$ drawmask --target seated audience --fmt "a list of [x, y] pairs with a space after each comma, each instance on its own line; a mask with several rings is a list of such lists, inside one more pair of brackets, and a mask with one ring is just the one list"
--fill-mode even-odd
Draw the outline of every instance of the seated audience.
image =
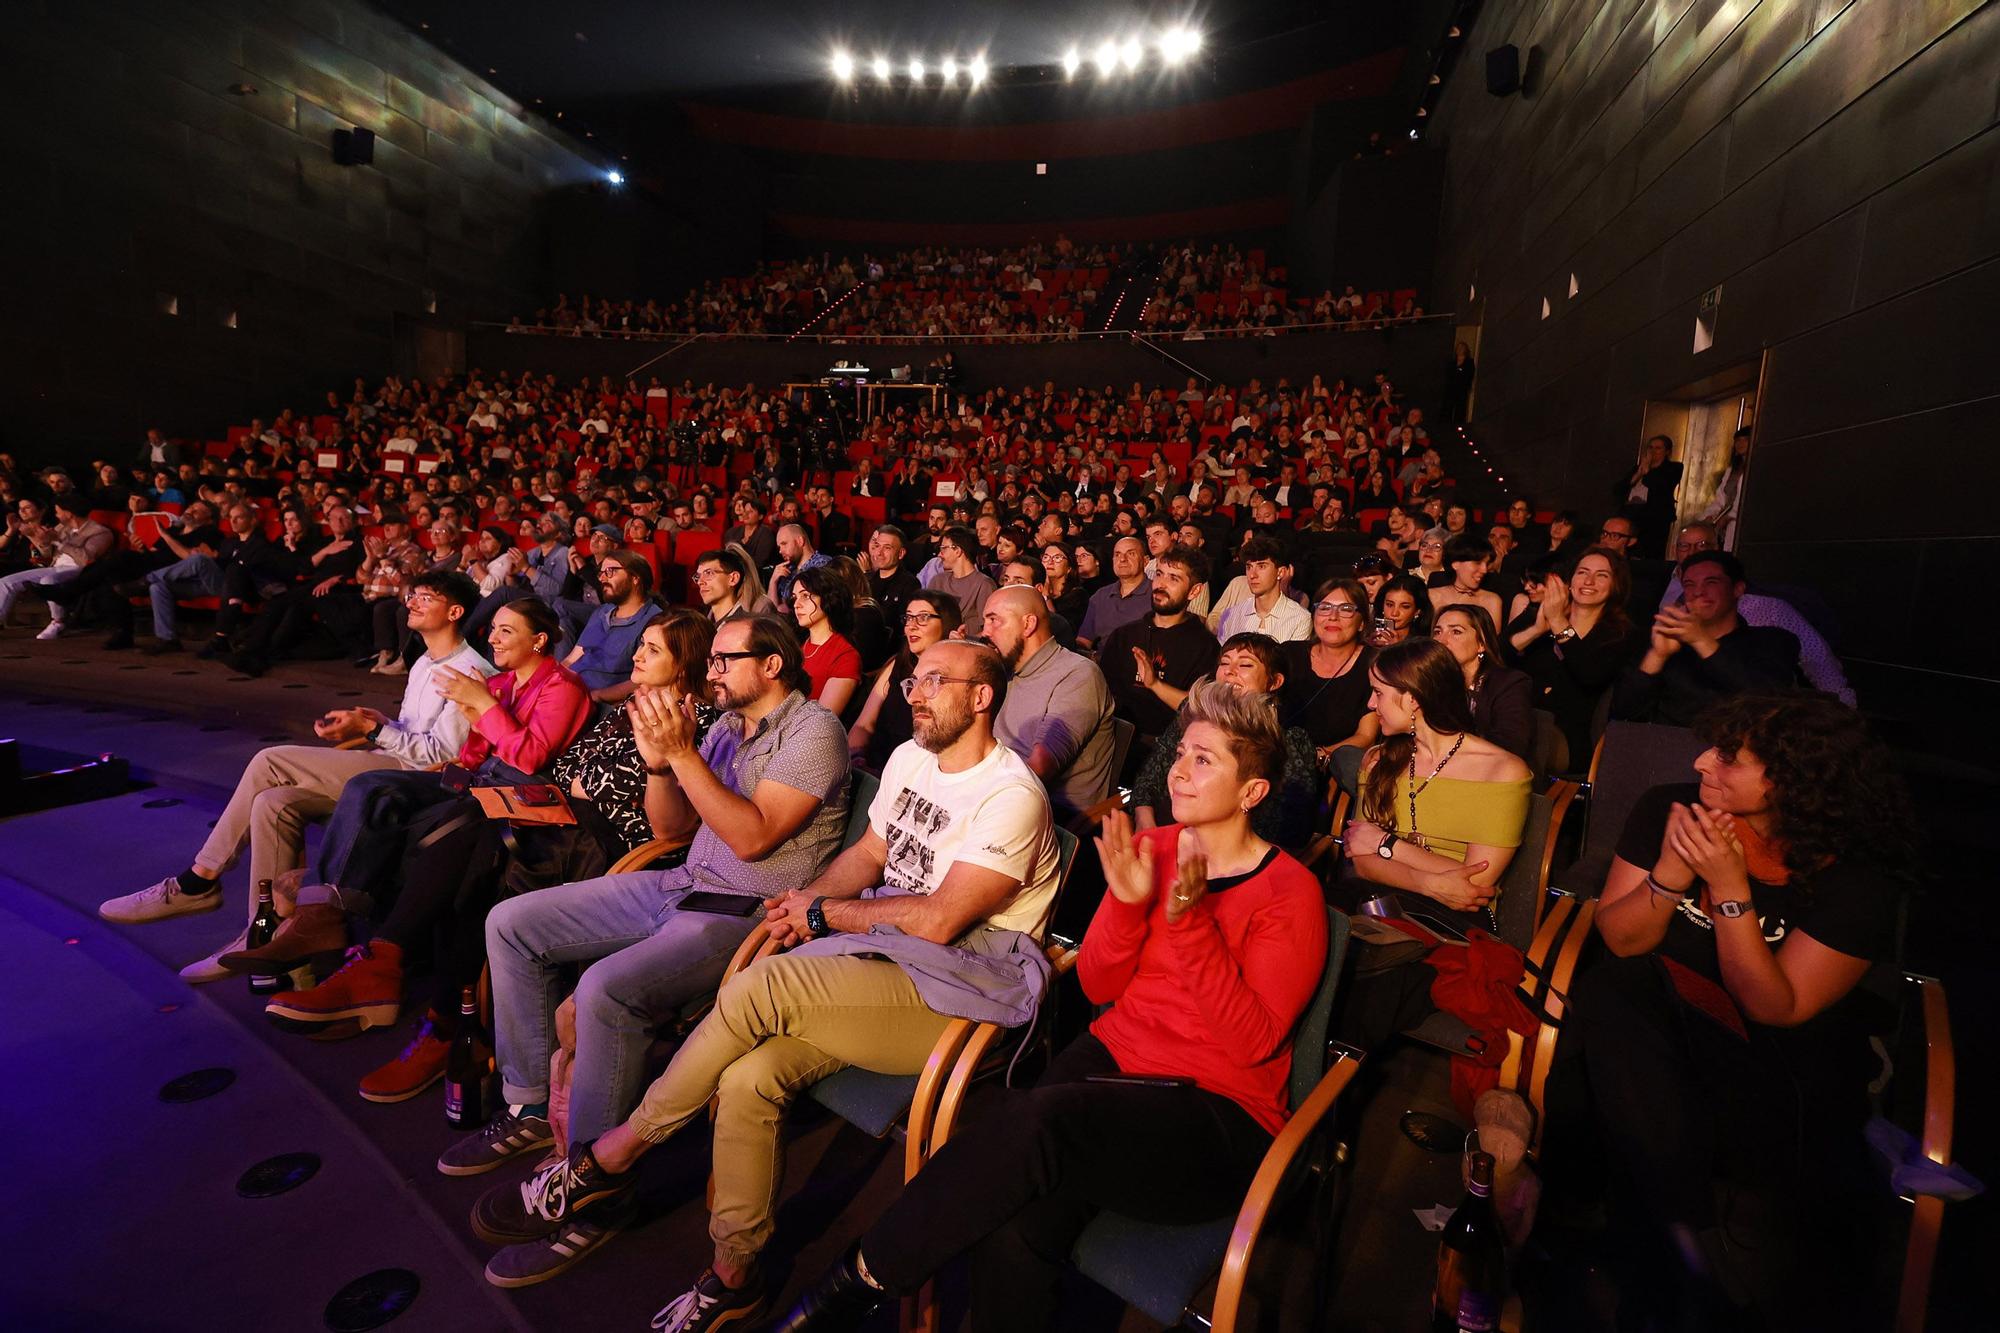
[[788, 522], [778, 528], [775, 540], [779, 560], [773, 568], [766, 592], [771, 602], [781, 608], [790, 608], [792, 589], [796, 580], [804, 572], [827, 564], [831, 557], [815, 547], [812, 537], [802, 523]]
[[[1123, 538], [1112, 544], [1112, 577], [1089, 594], [1082, 620], [1077, 626], [1077, 643], [1080, 648], [1095, 649], [1115, 631], [1147, 616], [1153, 604], [1143, 544], [1135, 538]], [[1081, 558], [1083, 547], [1078, 550], [1078, 570], [1084, 570]]]
[[1736, 610], [1747, 587], [1743, 566], [1728, 552], [1704, 551], [1690, 556], [1681, 563], [1682, 604], [1661, 607], [1653, 619], [1647, 651], [1637, 665], [1627, 670], [1614, 691], [1613, 717], [1689, 727], [1709, 704], [1735, 694], [1789, 688], [1799, 683], [1799, 640], [1787, 630], [1746, 624]]
[[1280, 643], [1309, 639], [1312, 635], [1312, 615], [1289, 595], [1288, 587], [1293, 566], [1282, 545], [1273, 537], [1259, 534], [1250, 536], [1240, 551], [1247, 596], [1231, 605], [1226, 595], [1218, 605], [1223, 607], [1214, 632], [1224, 642], [1242, 633], [1261, 633]]
[[[710, 1267], [654, 1318], [666, 1333], [723, 1326], [725, 1314], [749, 1321], [769, 1296], [768, 1279], [758, 1261], [771, 1236], [783, 1157], [779, 1137], [783, 1109], [804, 1085], [850, 1064], [883, 1073], [918, 1073], [953, 1016], [966, 1003], [990, 1012], [993, 996], [970, 997], [951, 981], [954, 968], [1025, 952], [1040, 960], [1037, 938], [1055, 897], [1058, 855], [1046, 795], [1023, 761], [992, 736], [992, 718], [1006, 691], [999, 655], [984, 646], [948, 640], [925, 650], [913, 694], [915, 740], [892, 756], [861, 837], [811, 883], [771, 895], [765, 929], [793, 952], [757, 960], [723, 987], [714, 1006], [626, 1119], [590, 1140], [577, 1133], [567, 1156], [552, 1160], [520, 1189], [492, 1191], [482, 1203], [482, 1234], [518, 1237], [491, 1260], [488, 1275], [513, 1282], [562, 1271], [596, 1243], [583, 1228], [608, 1235], [630, 1221], [636, 1196], [634, 1168], [648, 1150], [699, 1118], [715, 1103]], [[1038, 994], [1009, 997], [1031, 1018]]]
[[[567, 970], [586, 964], [575, 995], [575, 1066], [568, 1132], [576, 1142], [596, 1139], [628, 1116], [644, 1088], [645, 1056], [655, 1028], [714, 991], [732, 954], [752, 928], [755, 901], [776, 898], [815, 879], [839, 850], [848, 817], [849, 767], [837, 719], [803, 694], [807, 682], [796, 635], [775, 617], [743, 617], [718, 624], [705, 668], [710, 702], [723, 713], [698, 744], [693, 699], [674, 710], [631, 711], [638, 738], [665, 763], [648, 763], [647, 801], [677, 801], [679, 809], [661, 809], [663, 824], [694, 823], [693, 841], [682, 865], [570, 883], [501, 901], [487, 917], [486, 947], [492, 970], [496, 1063], [506, 1107], [485, 1129], [445, 1150], [437, 1165], [447, 1175], [478, 1175], [549, 1144], [549, 1063], [556, 1049], [555, 1019]], [[544, 1236], [494, 1231], [488, 1199], [520, 1209], [518, 1180], [490, 1190], [475, 1213], [475, 1229], [498, 1244]], [[724, 910], [736, 899], [746, 900], [750, 912]]]
[[[1792, 633], [1800, 642], [1800, 670], [1811, 687], [1836, 697], [1852, 708], [1858, 702], [1838, 657], [1816, 626], [1788, 600], [1768, 592], [1749, 587], [1738, 601], [1737, 614], [1747, 625], [1775, 627]], [[1721, 549], [1713, 524], [1704, 522], [1686, 524], [1677, 540], [1677, 559], [1682, 560], [1701, 551]], [[1683, 593], [1677, 573], [1667, 584], [1660, 605], [1678, 602]]]
[[[1588, 1111], [1559, 1099], [1558, 1110], [1587, 1114], [1604, 1154], [1561, 1173], [1599, 1189], [1607, 1176], [1611, 1206], [1673, 1278], [1636, 1275], [1620, 1303], [1703, 1327], [1823, 1327], [1847, 1324], [1853, 1309], [1830, 1309], [1856, 1286], [1837, 1272], [1874, 1272], [1857, 1242], [1854, 1208], [1881, 1188], [1861, 1146], [1869, 1082], [1880, 1062], [1869, 1050], [1862, 978], [1897, 946], [1899, 893], [1910, 871], [1914, 817], [1890, 756], [1855, 713], [1832, 700], [1800, 694], [1740, 693], [1714, 704], [1696, 726], [1710, 746], [1694, 763], [1699, 782], [1652, 789], [1627, 817], [1594, 923], [1610, 954], [1577, 977], [1557, 1071], [1579, 1070]], [[1578, 1144], [1578, 1122], [1558, 1142]]]
[[1445, 647], [1429, 639], [1415, 639], [1380, 651], [1371, 667], [1372, 707], [1381, 719], [1383, 738], [1363, 760], [1357, 815], [1344, 830], [1344, 852], [1355, 875], [1363, 882], [1394, 894], [1407, 914], [1460, 937], [1475, 926], [1490, 933], [1497, 929], [1497, 883], [1521, 842], [1531, 790], [1531, 770], [1518, 756], [1476, 735], [1462, 667]]
[[[338, 915], [314, 914], [329, 934], [344, 928], [347, 918], [377, 915], [409, 844], [460, 799], [467, 786], [514, 786], [540, 784], [553, 760], [575, 740], [586, 720], [590, 699], [581, 681], [552, 656], [558, 627], [555, 612], [537, 599], [522, 599], [496, 612], [489, 640], [496, 673], [490, 677], [434, 666], [434, 687], [456, 706], [471, 729], [453, 764], [440, 773], [374, 770], [352, 776], [344, 786], [332, 814], [318, 861], [318, 882], [300, 891], [300, 905], [330, 905]], [[353, 950], [340, 970], [315, 986], [277, 993], [266, 1005], [266, 1012], [302, 1025], [353, 1019], [365, 1027], [393, 1024], [402, 1000], [406, 946], [415, 941], [382, 935]]]
[[924, 579], [926, 590], [947, 592], [959, 601], [963, 623], [974, 626], [981, 622], [985, 602], [997, 586], [989, 576], [977, 568], [978, 540], [973, 529], [959, 523], [944, 529], [937, 542], [938, 570]]
[[1192, 594], [1206, 582], [1207, 563], [1200, 554], [1176, 545], [1160, 558], [1157, 576], [1151, 586], [1151, 613], [1117, 628], [1102, 640], [1096, 655], [1120, 715], [1133, 723], [1142, 739], [1156, 737], [1165, 731], [1192, 684], [1213, 672], [1220, 646], [1205, 624], [1189, 610]]
[[1073, 559], [1067, 549], [1057, 540], [1041, 547], [1040, 557], [1044, 574], [1043, 590], [1054, 614], [1077, 628], [1077, 645], [1082, 648], [1081, 627], [1087, 608], [1089, 595], [1084, 588]]
[[893, 629], [899, 624], [909, 601], [921, 592], [921, 585], [908, 565], [905, 535], [899, 527], [886, 523], [876, 527], [867, 540], [868, 572], [874, 598], [882, 607], [886, 623]]
[[[456, 756], [470, 734], [470, 719], [438, 690], [434, 672], [447, 669], [484, 680], [496, 670], [463, 640], [460, 629], [476, 600], [474, 587], [460, 575], [446, 573], [417, 575], [406, 597], [408, 623], [425, 645], [406, 685], [398, 714], [393, 718], [371, 707], [332, 709], [313, 725], [326, 746], [273, 746], [260, 751], [246, 766], [233, 795], [188, 868], [148, 888], [102, 903], [98, 913], [107, 920], [130, 924], [213, 910], [222, 906], [221, 879], [249, 844], [251, 884], [273, 879], [304, 864], [305, 826], [330, 816], [347, 781], [358, 774], [380, 770], [425, 770]], [[345, 947], [345, 932], [325, 933], [311, 910], [303, 907], [280, 928], [296, 961]], [[191, 982], [213, 981], [230, 974], [217, 960], [244, 947], [244, 931], [180, 975]], [[341, 742], [370, 741], [372, 749], [340, 749]], [[246, 919], [257, 906], [252, 892]]]
[[303, 650], [327, 600], [343, 590], [349, 595], [360, 596], [352, 583], [365, 553], [351, 508], [337, 504], [326, 511], [328, 530], [324, 539], [303, 531], [278, 567], [284, 571], [283, 587], [265, 587], [265, 602], [244, 633], [241, 645], [235, 652], [219, 654], [226, 663], [243, 675], [261, 676], [276, 662]]
[[593, 702], [621, 703], [635, 688], [631, 664], [644, 628], [657, 611], [650, 599], [653, 576], [651, 566], [635, 551], [620, 549], [608, 553], [598, 566], [599, 605], [590, 615], [563, 662], [585, 685]]
[[910, 679], [921, 652], [945, 637], [962, 637], [959, 607], [956, 598], [941, 594], [933, 595], [919, 592], [908, 600], [902, 619], [903, 648], [875, 674], [860, 712], [848, 733], [850, 754], [855, 764], [878, 774], [891, 753], [912, 735], [912, 721], [907, 690], [902, 683]]
[[1529, 676], [1506, 665], [1498, 635], [1483, 606], [1461, 602], [1444, 608], [1436, 614], [1432, 637], [1447, 648], [1461, 668], [1473, 711], [1474, 730], [1479, 736], [1532, 763], [1533, 693]]
[[1001, 744], [1017, 753], [1047, 788], [1056, 819], [1066, 822], [1105, 798], [1119, 776], [1111, 771], [1113, 748], [1111, 697], [1102, 673], [1090, 659], [1060, 646], [1054, 633], [1048, 601], [1033, 586], [1011, 585], [999, 589], [986, 603], [982, 636], [1000, 656], [1009, 673], [1005, 698], [993, 722], [994, 734]]
[[[1111, 815], [1096, 843], [1108, 886], [1083, 941], [1076, 971], [1088, 1001], [1106, 1008], [1027, 1091], [1001, 1091], [977, 1119], [954, 1134], [832, 1272], [807, 1293], [780, 1326], [789, 1331], [855, 1329], [877, 1305], [915, 1291], [956, 1258], [970, 1255], [972, 1327], [979, 1332], [1056, 1327], [1059, 1284], [1073, 1241], [1093, 1214], [1104, 1208], [1146, 1222], [1185, 1224], [1231, 1215], [1288, 1114], [1291, 1037], [1327, 962], [1326, 912], [1313, 875], [1254, 831], [1253, 815], [1278, 782], [1283, 749], [1273, 710], [1221, 682], [1203, 682], [1190, 693], [1176, 726], [1181, 736], [1170, 782], [1174, 824], [1135, 833], [1122, 814]], [[1138, 1086], [1120, 1079], [1178, 1080], [1172, 1087]]]
[[[113, 551], [118, 541], [115, 532], [89, 517], [88, 499], [73, 491], [58, 492], [49, 504], [49, 522], [20, 526], [38, 564], [16, 573], [0, 576], [0, 631], [5, 628], [17, 598], [29, 587], [42, 588], [75, 579], [92, 563]], [[60, 602], [51, 602], [49, 622], [35, 637], [46, 641], [62, 635], [65, 609]]]
[[1434, 615], [1453, 605], [1469, 604], [1481, 607], [1496, 627], [1506, 620], [1506, 609], [1499, 594], [1484, 586], [1495, 559], [1493, 548], [1481, 538], [1462, 534], [1449, 537], [1444, 550], [1445, 577], [1431, 582], [1427, 592]]
[[1431, 604], [1427, 587], [1413, 575], [1400, 574], [1387, 578], [1376, 598], [1374, 627], [1370, 641], [1379, 648], [1427, 637], [1430, 629]]
[[[1253, 815], [1252, 824], [1258, 838], [1295, 851], [1309, 842], [1324, 790], [1314, 745], [1304, 729], [1293, 725], [1282, 732], [1283, 758], [1278, 781]], [[1222, 643], [1213, 678], [1277, 709], [1284, 681], [1284, 647], [1268, 636], [1246, 631]], [[1131, 808], [1139, 829], [1158, 827], [1164, 813], [1170, 823], [1173, 799], [1168, 786], [1183, 735], [1184, 712], [1179, 714], [1149, 751], [1131, 787]]]
[[[876, 596], [876, 584], [853, 556], [835, 556], [828, 566], [846, 586], [850, 596], [849, 628], [845, 633], [859, 655], [863, 679], [870, 678], [894, 653], [899, 630], [892, 633], [886, 609]], [[897, 614], [900, 627], [900, 604]]]

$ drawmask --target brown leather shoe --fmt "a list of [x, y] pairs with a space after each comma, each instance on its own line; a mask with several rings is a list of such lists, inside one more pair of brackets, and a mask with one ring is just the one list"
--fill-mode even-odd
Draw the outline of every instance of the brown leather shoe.
[[270, 942], [260, 948], [223, 954], [217, 961], [220, 966], [234, 973], [272, 973], [288, 971], [315, 958], [345, 951], [349, 942], [347, 915], [330, 903], [301, 904], [292, 915], [281, 923]]

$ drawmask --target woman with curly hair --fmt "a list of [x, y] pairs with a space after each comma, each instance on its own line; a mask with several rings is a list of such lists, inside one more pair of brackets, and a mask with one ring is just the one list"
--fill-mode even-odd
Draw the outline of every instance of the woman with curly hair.
[[[1910, 863], [1911, 807], [1886, 750], [1854, 711], [1823, 695], [1741, 695], [1711, 707], [1697, 729], [1710, 746], [1694, 763], [1699, 783], [1653, 788], [1627, 818], [1597, 911], [1596, 928], [1613, 956], [1588, 971], [1576, 987], [1562, 1056], [1583, 1074], [1599, 1135], [1630, 1197], [1619, 1216], [1642, 1216], [1663, 1231], [1688, 1280], [1727, 1318], [1755, 1303], [1754, 1325], [1788, 1328], [1800, 1312], [1793, 1298], [1820, 1281], [1768, 1281], [1770, 1256], [1786, 1252], [1780, 1236], [1752, 1231], [1839, 1224], [1843, 1188], [1859, 1156], [1869, 1062], [1858, 986], [1875, 961], [1891, 955], [1897, 938], [1899, 883]], [[1751, 1279], [1741, 1262], [1744, 1249], [1763, 1251], [1765, 1271]], [[1733, 1203], [1760, 1199], [1760, 1209], [1718, 1209], [1718, 1184]], [[1812, 1266], [1816, 1276], [1830, 1265], [1819, 1251]]]

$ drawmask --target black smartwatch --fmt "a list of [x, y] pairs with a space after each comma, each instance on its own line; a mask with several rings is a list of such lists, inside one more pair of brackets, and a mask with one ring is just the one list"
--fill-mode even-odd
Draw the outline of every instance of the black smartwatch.
[[809, 931], [813, 938], [822, 938], [830, 933], [830, 928], [822, 911], [826, 898], [822, 896], [814, 899], [807, 909], [806, 918]]

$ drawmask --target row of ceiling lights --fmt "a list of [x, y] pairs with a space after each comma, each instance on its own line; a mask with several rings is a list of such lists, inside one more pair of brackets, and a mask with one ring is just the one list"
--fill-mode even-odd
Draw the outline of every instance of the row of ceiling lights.
[[[912, 85], [923, 85], [933, 68], [917, 55], [899, 67], [887, 54], [877, 53], [864, 64], [846, 49], [834, 49], [828, 60], [833, 77], [842, 84], [853, 83], [864, 71], [880, 84], [894, 83], [900, 70]], [[1102, 78], [1138, 71], [1145, 62], [1148, 41], [1135, 34], [1121, 39], [1106, 37], [1087, 57]], [[1159, 32], [1151, 42], [1163, 68], [1177, 68], [1200, 51], [1203, 39], [1197, 29], [1177, 27]], [[979, 87], [986, 79], [990, 68], [982, 52], [962, 64], [954, 56], [946, 55], [935, 67], [943, 86], [953, 86], [962, 71], [970, 87]], [[1059, 60], [1066, 78], [1075, 78], [1087, 61], [1081, 48], [1072, 44]]]

